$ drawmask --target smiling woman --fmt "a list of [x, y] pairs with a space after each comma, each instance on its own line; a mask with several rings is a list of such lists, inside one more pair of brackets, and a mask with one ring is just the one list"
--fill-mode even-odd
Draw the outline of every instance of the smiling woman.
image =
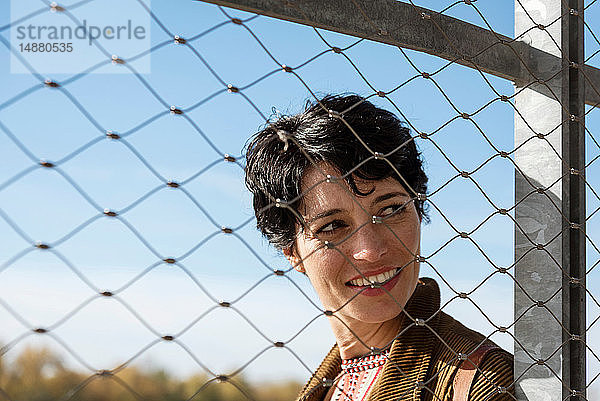
[[409, 131], [392, 113], [376, 107], [361, 96], [328, 96], [314, 103], [307, 103], [305, 111], [296, 115], [280, 117], [252, 137], [247, 149], [246, 184], [252, 193], [258, 228], [284, 255], [295, 269], [309, 278], [329, 318], [336, 343], [304, 388], [298, 400], [505, 400], [514, 399], [512, 356], [478, 333], [469, 329], [440, 310], [440, 291], [434, 279], [419, 278], [420, 224], [429, 220], [424, 206], [427, 180], [419, 153]]

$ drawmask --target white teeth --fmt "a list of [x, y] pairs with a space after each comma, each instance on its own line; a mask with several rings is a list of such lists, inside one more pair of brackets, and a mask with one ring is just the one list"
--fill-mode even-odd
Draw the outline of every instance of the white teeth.
[[377, 284], [382, 284], [394, 276], [399, 269], [393, 269], [377, 275], [367, 276], [366, 279], [361, 277], [350, 281], [349, 284], [356, 286], [369, 286], [373, 282]]

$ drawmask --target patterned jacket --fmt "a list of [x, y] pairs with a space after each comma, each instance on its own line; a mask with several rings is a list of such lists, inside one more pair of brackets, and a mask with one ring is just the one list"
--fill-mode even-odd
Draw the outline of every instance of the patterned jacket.
[[[462, 361], [460, 354], [471, 355], [481, 346], [495, 346], [495, 344], [476, 331], [471, 330], [440, 310], [440, 291], [436, 282], [429, 278], [421, 278], [413, 295], [407, 304], [398, 337], [393, 341], [388, 360], [369, 395], [368, 401], [416, 400], [423, 401], [452, 401], [454, 394], [453, 383]], [[468, 398], [469, 401], [501, 401], [514, 400], [513, 355], [500, 348], [493, 347], [480, 362], [473, 379]], [[338, 348], [336, 344], [328, 354], [300, 393], [298, 401], [319, 401], [323, 400], [332, 382], [341, 372], [341, 360]], [[417, 325], [417, 319], [423, 319], [425, 325]]]

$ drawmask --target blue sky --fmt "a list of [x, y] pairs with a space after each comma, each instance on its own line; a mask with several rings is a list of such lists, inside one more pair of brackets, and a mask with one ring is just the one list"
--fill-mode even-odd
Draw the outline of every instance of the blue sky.
[[[198, 129], [182, 116], [174, 115], [131, 73], [113, 73], [124, 66], [108, 64], [90, 75], [40, 74], [59, 83], [75, 77], [65, 88], [90, 115], [92, 123], [63, 92], [43, 87], [0, 109], [0, 162], [2, 183], [34, 164], [9, 136], [10, 131], [36, 158], [57, 162], [109, 130], [126, 136], [127, 143], [102, 138], [58, 166], [93, 202], [88, 202], [62, 175], [42, 167], [0, 188], [0, 208], [31, 240], [52, 243], [99, 214], [97, 208], [121, 211], [152, 190], [152, 194], [120, 215], [124, 221], [100, 216], [55, 247], [91, 285], [87, 284], [52, 252], [31, 251], [0, 272], [1, 300], [33, 326], [50, 326], [95, 294], [93, 289], [116, 291], [158, 260], [155, 252], [164, 257], [179, 257], [207, 237], [206, 242], [176, 266], [160, 264], [118, 294], [152, 328], [161, 334], [175, 334], [214, 305], [213, 299], [234, 301], [252, 287], [252, 291], [233, 305], [260, 330], [255, 330], [235, 310], [213, 310], [180, 337], [195, 356], [216, 373], [234, 370], [269, 345], [262, 334], [274, 341], [293, 339], [289, 345], [302, 363], [287, 349], [269, 349], [243, 371], [251, 379], [264, 380], [266, 368], [273, 378], [305, 378], [333, 342], [327, 323], [302, 292], [318, 303], [306, 279], [292, 272], [284, 278], [269, 275], [269, 268], [287, 268], [286, 262], [256, 232], [248, 193], [243, 186], [242, 157], [237, 164], [221, 161], [224, 153], [241, 157], [246, 140], [273, 113], [292, 113], [300, 109], [311, 93], [348, 92], [371, 96], [373, 89], [389, 91], [417, 74], [407, 59], [424, 71], [433, 72], [447, 64], [445, 60], [364, 40], [345, 52], [348, 59], [330, 51], [313, 29], [260, 16], [245, 23], [278, 62], [273, 60], [243, 26], [232, 24], [217, 6], [191, 1], [172, 2], [153, 0], [150, 8], [168, 30], [186, 39], [224, 23], [191, 43], [213, 72], [187, 47], [170, 43], [131, 63], [134, 68], [150, 61], [151, 73], [140, 75], [167, 104], [186, 109], [204, 99], [211, 98], [186, 114]], [[117, 366], [157, 338], [116, 299], [94, 298], [53, 332], [92, 368], [105, 369]], [[409, 125], [423, 132], [432, 132], [457, 115], [448, 101], [430, 80], [415, 79], [393, 92], [388, 99], [373, 98], [374, 103], [400, 113]], [[442, 289], [444, 302], [452, 296], [438, 272], [458, 291], [469, 291], [495, 270], [469, 241], [453, 241], [429, 260], [437, 272], [423, 265], [422, 275], [436, 278]], [[459, 170], [471, 171], [496, 153], [471, 122], [458, 119], [440, 129], [432, 138]], [[495, 210], [470, 181], [457, 178], [434, 195], [433, 201], [460, 231], [470, 231]], [[452, 64], [434, 76], [435, 80], [457, 109], [471, 114], [497, 96], [477, 72]], [[499, 267], [513, 263], [513, 226], [506, 216], [493, 216], [472, 238]], [[510, 208], [514, 203], [514, 171], [510, 161], [497, 157], [472, 176], [498, 207]], [[471, 297], [498, 324], [508, 326], [513, 320], [511, 279], [496, 275]], [[513, 150], [513, 110], [508, 104], [496, 101], [472, 118], [497, 149]], [[162, 366], [182, 376], [200, 370], [196, 362], [178, 344], [160, 343], [145, 352], [135, 361]], [[0, 44], [0, 104], [40, 82], [33, 75], [11, 73], [9, 52]], [[417, 143], [423, 153], [432, 193], [457, 174], [434, 144], [419, 139]], [[478, 1], [476, 6], [496, 32], [512, 37], [514, 20], [512, 2]], [[456, 234], [433, 207], [431, 224], [423, 227], [422, 253], [429, 256]], [[486, 335], [494, 330], [482, 314], [469, 303], [455, 301], [443, 309]], [[0, 264], [30, 245], [1, 218]], [[25, 326], [0, 306], [1, 340], [7, 343], [26, 331]], [[482, 26], [484, 22], [471, 6], [460, 3], [445, 13]], [[321, 35], [333, 46], [344, 48], [357, 39], [320, 30]], [[271, 71], [272, 75], [242, 91], [258, 110], [239, 94], [225, 92], [221, 81], [243, 88]], [[29, 336], [16, 345], [7, 355], [30, 343], [46, 343], [65, 351], [54, 339]], [[499, 93], [513, 95], [512, 83], [490, 76], [485, 76]], [[151, 25], [151, 42], [154, 46], [170, 38], [154, 21]], [[183, 187], [198, 204], [179, 189], [166, 188], [160, 179], [183, 181], [192, 177]], [[588, 9], [589, 26], [600, 26], [600, 4]], [[1, 2], [0, 27], [10, 22], [9, 1]], [[594, 109], [588, 116], [588, 130], [597, 132], [600, 112]], [[599, 295], [598, 268], [588, 278], [589, 291]], [[295, 67], [320, 54], [293, 74], [278, 70], [278, 63]], [[438, 10], [451, 2], [420, 1], [418, 5]], [[492, 339], [512, 351], [511, 337], [494, 335]], [[218, 233], [220, 226], [237, 227], [246, 222], [233, 236]], [[590, 346], [600, 346], [598, 326], [589, 333]], [[586, 177], [592, 186], [598, 185], [593, 164]], [[70, 353], [64, 353], [67, 363], [86, 369]], [[44, 2], [29, 0], [20, 6], [40, 9]], [[587, 51], [590, 55], [599, 47], [588, 34]], [[90, 66], [103, 59], [102, 53], [88, 54]], [[598, 226], [592, 217], [587, 228], [592, 240]], [[244, 19], [253, 15], [228, 9], [229, 15]], [[598, 307], [589, 303], [590, 322], [599, 314]], [[72, 14], [81, 16], [91, 12], [85, 4]], [[598, 154], [598, 148], [588, 143], [588, 159]], [[600, 256], [590, 248], [588, 254], [589, 266]], [[124, 224], [125, 220], [143, 236], [145, 244]], [[132, 2], [132, 16], [145, 13]], [[137, 130], [137, 126], [154, 115], [156, 119]], [[588, 211], [600, 203], [589, 197]], [[231, 347], [244, 337], [244, 347]], [[282, 366], [275, 374], [268, 364]], [[599, 371], [597, 361], [591, 364], [591, 371]], [[589, 62], [599, 66], [598, 55]], [[8, 41], [8, 29], [0, 33]]]

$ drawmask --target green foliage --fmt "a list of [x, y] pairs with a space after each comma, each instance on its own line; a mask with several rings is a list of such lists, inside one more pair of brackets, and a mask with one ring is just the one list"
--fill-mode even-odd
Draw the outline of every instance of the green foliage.
[[143, 400], [154, 401], [245, 401], [249, 400], [264, 401], [287, 401], [294, 400], [300, 389], [300, 384], [295, 382], [251, 384], [239, 375], [229, 380], [221, 382], [202, 374], [183, 379], [175, 378], [165, 371], [160, 369], [144, 370], [134, 366], [127, 367], [113, 374], [101, 375], [78, 372], [67, 368], [59, 356], [47, 348], [36, 348], [28, 347], [10, 364], [0, 358], [0, 401], [18, 400], [23, 401], [52, 401], [61, 400], [86, 401], [138, 401]]

